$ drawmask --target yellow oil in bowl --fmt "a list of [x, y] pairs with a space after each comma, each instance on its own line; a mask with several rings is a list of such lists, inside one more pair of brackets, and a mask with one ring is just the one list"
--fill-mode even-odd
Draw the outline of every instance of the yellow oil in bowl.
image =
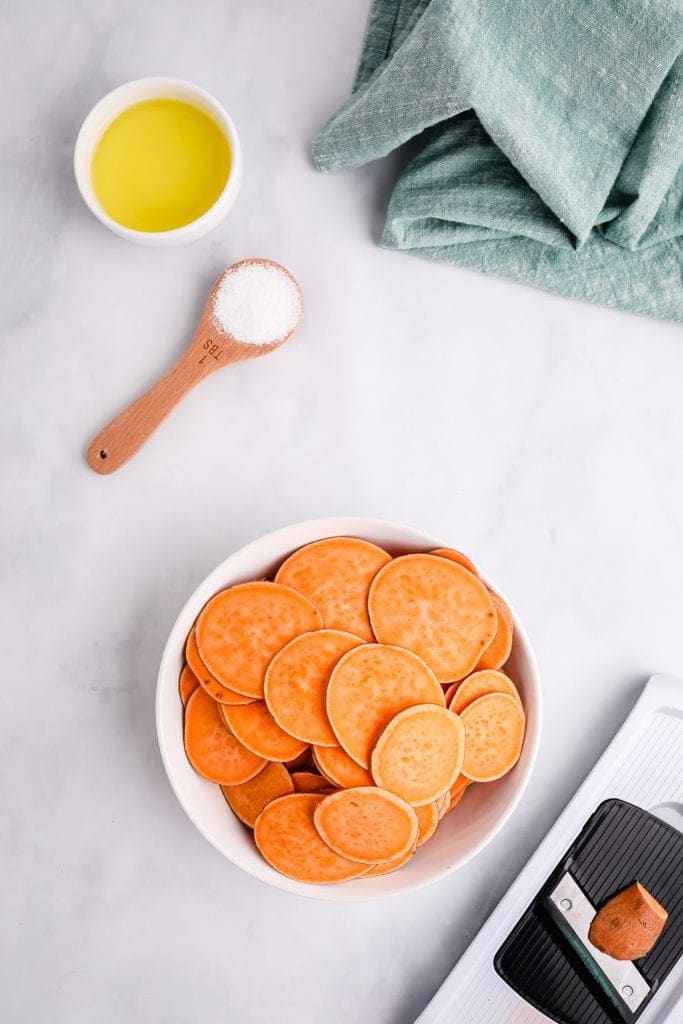
[[182, 227], [198, 219], [211, 208], [225, 187], [231, 168], [231, 154], [228, 140], [218, 123], [200, 108], [182, 100], [159, 98], [136, 103], [119, 114], [106, 128], [96, 145], [91, 168], [92, 182], [96, 197], [106, 213], [121, 226], [143, 232], [165, 232]]

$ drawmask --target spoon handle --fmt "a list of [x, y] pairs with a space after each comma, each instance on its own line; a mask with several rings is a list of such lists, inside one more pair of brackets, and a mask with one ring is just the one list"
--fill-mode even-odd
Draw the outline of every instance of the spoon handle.
[[107, 425], [91, 443], [85, 456], [89, 465], [98, 474], [109, 474], [117, 470], [136, 453], [169, 413], [193, 387], [218, 367], [212, 359], [201, 361], [193, 345], [165, 375]]

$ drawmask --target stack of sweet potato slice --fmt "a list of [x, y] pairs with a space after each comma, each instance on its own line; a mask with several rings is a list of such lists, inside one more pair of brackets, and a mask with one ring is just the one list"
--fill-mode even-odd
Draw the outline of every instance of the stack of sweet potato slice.
[[188, 639], [178, 690], [185, 708], [184, 735], [187, 759], [203, 777], [220, 785], [229, 807], [253, 832], [259, 851], [274, 868], [297, 880], [320, 884], [385, 873], [403, 866], [437, 831], [440, 819], [457, 805], [470, 784], [492, 782], [511, 770], [521, 753], [526, 719], [516, 684], [502, 671], [512, 648], [513, 619], [503, 600], [485, 586], [469, 558], [449, 549], [393, 557], [375, 545], [359, 538], [338, 537], [313, 542], [290, 555], [273, 578], [239, 584], [215, 594], [200, 613]]

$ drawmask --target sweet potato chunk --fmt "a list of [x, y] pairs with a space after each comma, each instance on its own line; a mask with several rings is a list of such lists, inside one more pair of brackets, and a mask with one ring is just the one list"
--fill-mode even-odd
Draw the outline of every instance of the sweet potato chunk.
[[590, 926], [589, 939], [595, 947], [617, 960], [635, 960], [645, 956], [650, 952], [659, 938], [668, 918], [668, 913], [648, 891], [638, 881], [611, 898], [599, 909]]

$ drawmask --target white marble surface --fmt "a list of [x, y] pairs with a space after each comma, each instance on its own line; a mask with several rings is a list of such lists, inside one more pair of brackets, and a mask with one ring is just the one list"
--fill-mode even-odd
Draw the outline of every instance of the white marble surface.
[[[200, 0], [93, 0], [35, 0], [7, 7], [3, 32], [2, 289], [3, 371], [0, 379], [2, 620], [3, 634], [0, 1016], [4, 1024], [148, 1024], [305, 1024], [411, 1024], [619, 725], [647, 676], [656, 669], [683, 673], [681, 615], [683, 476], [683, 332], [675, 326], [572, 302], [525, 288], [379, 250], [374, 244], [394, 172], [390, 162], [337, 178], [316, 174], [307, 155], [315, 130], [349, 90], [369, 0]], [[494, 844], [459, 874], [422, 892], [384, 902], [346, 907], [292, 898], [240, 874], [199, 836], [176, 803], [159, 762], [153, 722], [154, 678], [167, 631], [190, 590], [228, 552], [262, 532], [297, 519], [343, 513], [378, 515], [421, 526], [470, 552], [515, 600], [535, 643], [544, 679], [547, 720], [537, 770], [523, 804]], [[114, 238], [84, 209], [69, 166], [77, 127], [92, 103], [115, 84], [150, 73], [184, 76], [216, 92], [237, 121], [246, 154], [243, 192], [223, 228], [190, 248], [149, 251]], [[215, 273], [228, 262], [252, 253], [274, 257], [292, 267], [305, 293], [308, 317], [295, 343], [268, 358], [222, 372], [191, 396], [134, 462], [111, 478], [96, 477], [82, 459], [89, 438], [181, 352]]]

